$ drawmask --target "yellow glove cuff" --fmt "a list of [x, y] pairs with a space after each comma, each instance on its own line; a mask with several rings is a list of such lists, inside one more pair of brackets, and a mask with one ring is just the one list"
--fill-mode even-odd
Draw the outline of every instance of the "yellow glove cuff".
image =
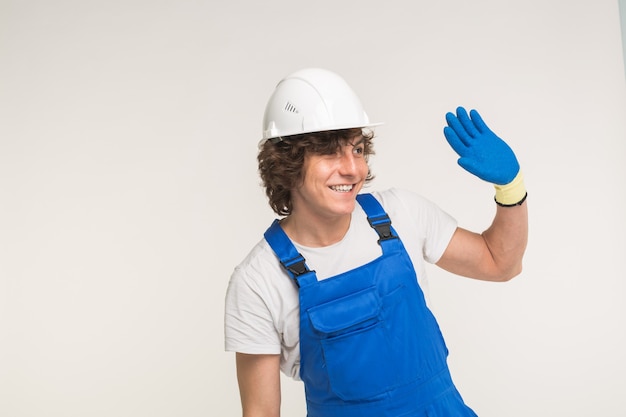
[[527, 196], [527, 192], [524, 183], [523, 174], [520, 170], [515, 178], [510, 183], [503, 185], [494, 185], [496, 191], [495, 196], [495, 200], [498, 205], [507, 207], [512, 206], [521, 205], [525, 200]]

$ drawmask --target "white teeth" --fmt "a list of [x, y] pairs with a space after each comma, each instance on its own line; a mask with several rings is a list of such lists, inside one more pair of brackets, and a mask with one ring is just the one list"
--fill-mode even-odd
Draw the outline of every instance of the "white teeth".
[[353, 186], [351, 185], [336, 185], [334, 186], [330, 186], [331, 189], [335, 191], [342, 192], [349, 192], [352, 190]]

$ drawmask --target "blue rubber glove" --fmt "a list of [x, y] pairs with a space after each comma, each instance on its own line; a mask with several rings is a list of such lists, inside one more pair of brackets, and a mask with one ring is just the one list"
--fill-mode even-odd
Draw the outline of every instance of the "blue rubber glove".
[[513, 151], [507, 144], [489, 129], [476, 110], [471, 110], [469, 116], [463, 107], [458, 107], [456, 115], [450, 112], [445, 115], [448, 126], [444, 128], [444, 134], [449, 144], [459, 156], [458, 164], [469, 172], [486, 181], [500, 185], [508, 184], [513, 181], [519, 172], [520, 167]]

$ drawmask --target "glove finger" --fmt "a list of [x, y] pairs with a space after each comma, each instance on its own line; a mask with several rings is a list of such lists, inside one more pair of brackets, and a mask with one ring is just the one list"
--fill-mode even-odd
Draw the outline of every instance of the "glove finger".
[[468, 135], [473, 138], [479, 134], [478, 130], [468, 115], [467, 111], [462, 107], [457, 107], [457, 117], [461, 123]]
[[461, 156], [465, 154], [467, 147], [459, 137], [456, 133], [455, 130], [450, 127], [444, 127], [444, 135], [447, 141], [454, 151]]
[[470, 113], [471, 120], [472, 120], [474, 125], [480, 133], [487, 133], [492, 131], [490, 129], [483, 120], [479, 113], [475, 110], [471, 110]]
[[455, 132], [458, 137], [463, 143], [465, 146], [469, 146], [470, 140], [471, 142], [471, 137], [467, 133], [464, 127], [453, 113], [449, 112], [446, 115], [446, 120], [449, 127]]

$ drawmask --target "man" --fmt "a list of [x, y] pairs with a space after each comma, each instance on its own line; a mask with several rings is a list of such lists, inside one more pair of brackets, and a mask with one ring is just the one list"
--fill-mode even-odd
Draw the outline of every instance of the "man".
[[455, 388], [446, 364], [447, 350], [437, 324], [425, 301], [419, 282], [424, 279], [426, 261], [455, 274], [490, 281], [506, 281], [519, 274], [527, 240], [526, 192], [517, 159], [511, 149], [485, 125], [478, 112], [458, 108], [456, 114], [448, 113], [444, 136], [460, 157], [458, 163], [469, 172], [495, 185], [496, 214], [491, 226], [480, 235], [458, 227], [454, 219], [420, 195], [396, 189], [360, 195], [361, 188], [373, 179], [367, 161], [372, 152], [373, 126], [356, 95], [342, 78], [327, 70], [305, 68], [280, 81], [265, 110], [263, 138], [258, 158], [259, 170], [272, 209], [283, 218], [270, 226], [264, 237], [234, 271], [227, 290], [225, 322], [226, 350], [236, 351], [237, 372], [244, 417], [280, 416], [280, 370], [305, 384], [308, 417], [393, 416], [475, 416]]

